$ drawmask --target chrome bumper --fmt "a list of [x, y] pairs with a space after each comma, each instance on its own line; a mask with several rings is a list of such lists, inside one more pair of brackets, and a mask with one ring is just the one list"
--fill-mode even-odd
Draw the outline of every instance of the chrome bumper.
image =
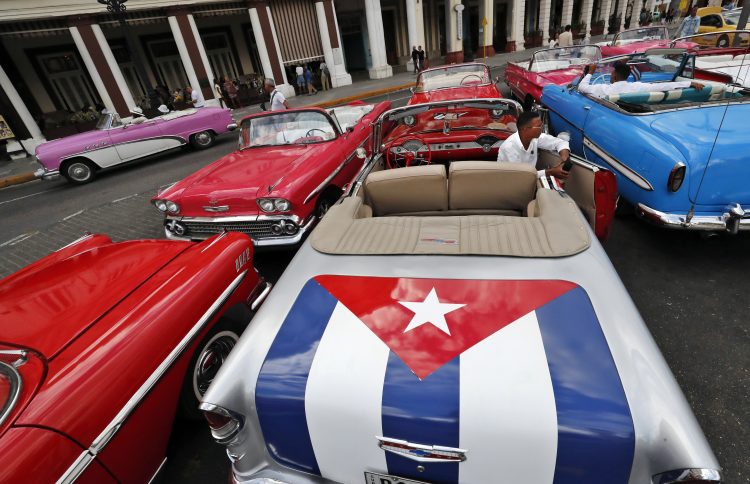
[[725, 212], [720, 215], [712, 216], [708, 216], [704, 215], [694, 216], [688, 220], [686, 214], [680, 214], [664, 213], [639, 203], [636, 208], [636, 213], [642, 218], [657, 225], [668, 228], [687, 230], [710, 231], [725, 231], [733, 234], [739, 231], [750, 230], [750, 213], [746, 212], [739, 204], [731, 204], [725, 207]]
[[238, 125], [237, 123], [231, 123], [227, 125], [227, 130], [229, 131], [233, 131], [237, 129]]
[[57, 179], [61, 176], [59, 170], [48, 170], [45, 168], [40, 168], [34, 172], [35, 177], [45, 180], [53, 180]]
[[[297, 232], [293, 235], [269, 236], [261, 237], [249, 235], [255, 247], [275, 247], [290, 246], [298, 244], [309, 230], [313, 227], [317, 218], [311, 215], [308, 220], [300, 226]], [[188, 236], [178, 236], [167, 228], [167, 224], [173, 220], [179, 222], [183, 220], [191, 220], [188, 218], [171, 217], [164, 220], [164, 231], [167, 238], [173, 240], [193, 241], [204, 240], [217, 234], [215, 233], [201, 233], [198, 237]], [[210, 219], [219, 222], [222, 218]], [[291, 217], [277, 217], [280, 219], [290, 218]], [[276, 217], [268, 217], [268, 219], [276, 219]], [[243, 217], [236, 217], [235, 220]], [[293, 216], [291, 218], [297, 218]]]

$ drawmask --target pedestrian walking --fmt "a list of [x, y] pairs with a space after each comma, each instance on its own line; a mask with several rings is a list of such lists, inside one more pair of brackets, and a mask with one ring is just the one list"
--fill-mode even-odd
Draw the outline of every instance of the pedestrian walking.
[[198, 90], [194, 90], [190, 85], [184, 89], [186, 96], [186, 102], [196, 108], [201, 108], [205, 107], [205, 101], [202, 94]]
[[421, 71], [425, 69], [425, 63], [426, 55], [421, 45], [420, 45], [417, 52], [418, 56], [419, 71]]
[[320, 65], [320, 74], [321, 80], [322, 90], [327, 91], [330, 87], [330, 73], [326, 63], [322, 62]]
[[304, 72], [305, 81], [307, 85], [308, 94], [312, 95], [313, 94], [317, 94], [318, 92], [316, 88], [314, 87], [313, 83], [313, 79], [312, 72], [309, 67], [310, 66], [306, 66]]
[[306, 89], [306, 85], [305, 80], [304, 71], [303, 67], [298, 65], [295, 69], [296, 74], [297, 78], [296, 80], [298, 92], [300, 96]]
[[[275, 81], [271, 79], [265, 79], [263, 88], [266, 93], [269, 94], [270, 100], [270, 111], [276, 111], [289, 109], [289, 105], [284, 95], [276, 89]], [[262, 103], [261, 108], [265, 111], [265, 107]]]
[[573, 46], [572, 26], [567, 24], [564, 28], [564, 32], [559, 35], [557, 43], [559, 47], [569, 47]]
[[415, 74], [419, 72], [419, 53], [416, 46], [413, 46], [411, 54], [412, 61], [414, 66], [414, 72]]
[[231, 79], [227, 79], [224, 83], [224, 89], [227, 94], [228, 103], [232, 109], [236, 109], [238, 107], [237, 97], [238, 99], [238, 89], [234, 83]]
[[700, 24], [700, 18], [697, 14], [698, 7], [693, 7], [690, 11], [690, 15], [685, 17], [682, 22], [676, 33], [675, 38], [686, 37], [696, 34]]
[[220, 103], [220, 107], [224, 108], [225, 106], [225, 102], [223, 93], [221, 87], [221, 81], [218, 79], [214, 79], [214, 90], [216, 98]]

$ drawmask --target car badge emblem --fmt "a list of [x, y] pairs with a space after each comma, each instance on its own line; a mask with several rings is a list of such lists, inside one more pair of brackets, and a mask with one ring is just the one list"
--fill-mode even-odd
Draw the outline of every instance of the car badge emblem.
[[224, 212], [228, 211], [230, 207], [227, 205], [222, 205], [220, 206], [205, 206], [203, 207], [204, 211], [211, 212]]
[[413, 443], [401, 440], [377, 436], [378, 446], [385, 451], [411, 459], [420, 462], [446, 463], [451, 462], [461, 462], [466, 460], [466, 456], [467, 450], [463, 449], [439, 446], [426, 445]]
[[434, 119], [437, 120], [456, 120], [468, 113], [466, 112], [452, 112], [448, 113], [439, 113], [434, 115]]

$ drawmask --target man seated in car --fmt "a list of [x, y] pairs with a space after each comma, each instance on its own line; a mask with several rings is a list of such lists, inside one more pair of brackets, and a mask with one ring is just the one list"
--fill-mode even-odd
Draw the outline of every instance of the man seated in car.
[[610, 84], [591, 84], [592, 75], [595, 71], [597, 65], [593, 64], [587, 66], [584, 71], [585, 75], [578, 84], [578, 91], [587, 94], [600, 98], [604, 98], [610, 95], [616, 94], [642, 92], [665, 91], [683, 89], [691, 87], [698, 90], [702, 90], [704, 85], [700, 83], [692, 81], [660, 82], [656, 83], [640, 82], [626, 82], [630, 74], [630, 69], [628, 65], [624, 63], [616, 63], [610, 77]]
[[563, 169], [563, 165], [570, 155], [569, 145], [567, 141], [542, 132], [542, 122], [538, 113], [526, 111], [521, 113], [516, 121], [517, 131], [506, 139], [499, 148], [497, 162], [517, 162], [530, 164], [536, 167], [538, 159], [538, 149], [554, 151], [559, 153], [562, 162], [556, 166], [545, 170], [537, 170], [538, 177], [552, 176], [562, 179], [568, 178], [568, 171]]

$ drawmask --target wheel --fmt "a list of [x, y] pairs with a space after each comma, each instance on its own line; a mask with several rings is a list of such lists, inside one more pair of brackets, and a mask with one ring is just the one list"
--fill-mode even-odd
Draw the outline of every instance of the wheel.
[[91, 182], [94, 179], [97, 167], [91, 162], [85, 159], [80, 158], [78, 159], [74, 159], [64, 164], [61, 170], [62, 173], [68, 181], [74, 184], [83, 184]]
[[227, 320], [222, 319], [216, 324], [201, 342], [192, 357], [182, 387], [178, 410], [178, 414], [181, 418], [189, 420], [202, 420], [202, 415], [198, 408], [198, 403], [206, 391], [238, 340], [243, 328]]
[[717, 43], [717, 47], [724, 48], [729, 46], [729, 37], [726, 35], [721, 35], [718, 40]]
[[191, 136], [191, 143], [194, 148], [199, 149], [205, 149], [213, 145], [215, 141], [215, 136], [212, 131], [206, 130], [195, 134]]
[[341, 191], [336, 192], [333, 190], [326, 190], [319, 198], [315, 210], [315, 214], [320, 220], [327, 212], [336, 202], [340, 198], [341, 194]]

